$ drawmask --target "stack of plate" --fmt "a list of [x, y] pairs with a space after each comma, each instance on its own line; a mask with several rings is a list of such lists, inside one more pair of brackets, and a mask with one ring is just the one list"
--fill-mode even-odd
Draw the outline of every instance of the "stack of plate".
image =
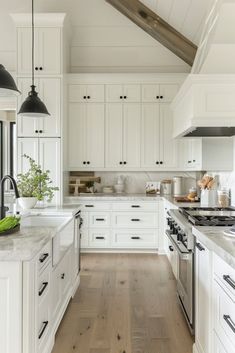
[[111, 186], [104, 186], [103, 189], [103, 193], [110, 194], [114, 193], [113, 192], [113, 187]]

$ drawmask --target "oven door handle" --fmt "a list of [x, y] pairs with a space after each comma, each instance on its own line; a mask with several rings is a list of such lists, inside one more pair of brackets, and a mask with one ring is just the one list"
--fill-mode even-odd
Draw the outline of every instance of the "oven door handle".
[[188, 250], [184, 252], [182, 252], [178, 244], [174, 240], [171, 236], [172, 232], [171, 234], [170, 230], [166, 230], [166, 234], [171, 242], [173, 243], [179, 255], [182, 260], [189, 260], [192, 255], [192, 252], [188, 251]]

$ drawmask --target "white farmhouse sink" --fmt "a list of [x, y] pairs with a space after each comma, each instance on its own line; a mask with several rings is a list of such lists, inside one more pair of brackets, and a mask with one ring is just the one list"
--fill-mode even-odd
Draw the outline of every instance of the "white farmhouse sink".
[[20, 223], [21, 225], [21, 227], [55, 227], [59, 229], [63, 228], [71, 219], [71, 217], [59, 216], [43, 216], [31, 215], [22, 218]]

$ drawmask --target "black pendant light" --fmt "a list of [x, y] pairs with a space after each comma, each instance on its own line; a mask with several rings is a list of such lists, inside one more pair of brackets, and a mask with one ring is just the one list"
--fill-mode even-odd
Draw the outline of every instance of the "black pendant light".
[[20, 91], [19, 91], [13, 78], [10, 74], [1, 63], [0, 65], [0, 96], [15, 96], [20, 94]]
[[32, 81], [31, 90], [28, 94], [28, 96], [21, 106], [20, 111], [19, 109], [18, 115], [24, 116], [35, 117], [43, 117], [48, 116], [50, 115], [45, 105], [38, 96], [38, 94], [35, 89], [36, 87], [34, 84], [34, 0], [32, 0]]

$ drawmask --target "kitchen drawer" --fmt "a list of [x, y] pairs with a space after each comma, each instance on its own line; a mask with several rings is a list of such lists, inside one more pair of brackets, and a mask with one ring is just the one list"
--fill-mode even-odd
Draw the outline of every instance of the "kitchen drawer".
[[82, 211], [94, 211], [111, 210], [112, 206], [112, 204], [107, 202], [90, 202], [88, 201], [84, 203], [83, 202], [81, 207]]
[[229, 291], [231, 295], [235, 296], [235, 270], [230, 266], [221, 258], [215, 254], [213, 254], [213, 269], [214, 275], [217, 280], [219, 280], [220, 284]]
[[38, 270], [40, 271], [47, 266], [50, 261], [51, 261], [52, 253], [52, 243], [50, 240], [40, 252], [37, 257], [38, 258], [37, 263], [38, 261]]
[[87, 228], [82, 227], [80, 234], [81, 238], [81, 248], [87, 248], [89, 244], [89, 232]]
[[89, 233], [89, 246], [91, 247], [100, 248], [104, 248], [109, 247], [110, 241], [110, 231], [106, 229], [96, 229], [94, 230], [90, 230]]
[[117, 213], [113, 213], [113, 225], [114, 227], [123, 228], [158, 228], [158, 216], [156, 213], [152, 213], [134, 212], [136, 213], [130, 212], [115, 212]]
[[226, 341], [229, 346], [231, 344], [235, 352], [235, 302], [224, 290], [217, 282], [218, 281], [214, 280], [214, 306], [213, 310], [214, 316], [214, 328], [218, 336], [226, 347]]
[[147, 231], [144, 229], [145, 230], [128, 229], [128, 231], [124, 230], [117, 231], [113, 231], [112, 244], [114, 247], [123, 248], [150, 248], [157, 249], [157, 245], [158, 235], [157, 231], [151, 230]]
[[226, 350], [222, 343], [219, 339], [216, 333], [217, 332], [213, 332], [213, 353], [234, 353], [234, 351], [230, 349], [228, 350]]
[[158, 202], [142, 202], [134, 201], [132, 202], [117, 202], [113, 203], [113, 210], [118, 211], [143, 211], [158, 212]]
[[37, 288], [38, 296], [38, 301], [39, 305], [50, 292], [51, 280], [51, 276], [52, 266], [51, 261], [49, 264], [44, 270], [41, 274], [38, 279], [38, 290]]
[[51, 321], [50, 312], [51, 309], [50, 304], [50, 297], [48, 294], [47, 296], [42, 303], [38, 309], [37, 332], [38, 344], [38, 352], [42, 352], [45, 348], [45, 344], [48, 338], [48, 336], [50, 332], [51, 324], [50, 319]]
[[105, 228], [110, 226], [110, 213], [108, 212], [105, 213], [101, 212], [90, 212], [89, 217], [89, 225], [90, 227], [101, 228]]

